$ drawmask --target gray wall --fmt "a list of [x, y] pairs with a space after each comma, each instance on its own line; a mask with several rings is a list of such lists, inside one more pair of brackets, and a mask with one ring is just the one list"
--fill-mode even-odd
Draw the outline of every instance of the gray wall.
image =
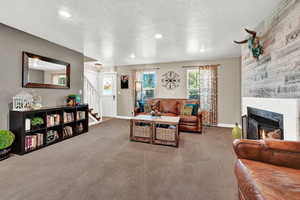
[[[132, 95], [133, 91], [132, 76], [132, 70], [137, 69], [143, 69], [160, 68], [157, 71], [158, 79], [157, 97], [164, 98], [187, 98], [186, 68], [181, 67], [184, 66], [198, 66], [208, 64], [220, 64], [218, 72], [218, 124], [228, 124], [232, 125], [236, 122], [240, 122], [241, 112], [240, 106], [241, 104], [241, 69], [240, 58], [231, 58], [229, 59], [224, 59], [208, 61], [193, 61], [181, 62], [163, 63], [144, 65], [122, 66], [117, 67], [118, 79], [118, 102], [117, 107], [118, 115], [123, 116], [131, 116], [133, 107], [133, 99]], [[181, 82], [179, 87], [173, 90], [169, 90], [161, 86], [161, 75], [168, 71], [176, 71], [180, 76]], [[130, 89], [126, 90], [120, 89], [120, 75], [130, 75]]]
[[12, 97], [23, 90], [29, 92], [33, 89], [22, 89], [22, 51], [26, 51], [40, 55], [64, 61], [71, 64], [71, 89], [64, 90], [58, 89], [34, 89], [34, 92], [41, 96], [43, 105], [46, 106], [62, 105], [66, 96], [71, 93], [79, 93], [79, 90], [82, 90], [83, 86], [82, 76], [83, 72], [83, 64], [84, 56], [80, 53], [74, 51], [58, 45], [39, 38], [15, 29], [9, 27], [2, 24], [0, 24], [0, 67], [1, 71], [0, 76], [0, 129], [8, 129], [8, 121], [9, 103], [12, 102]]

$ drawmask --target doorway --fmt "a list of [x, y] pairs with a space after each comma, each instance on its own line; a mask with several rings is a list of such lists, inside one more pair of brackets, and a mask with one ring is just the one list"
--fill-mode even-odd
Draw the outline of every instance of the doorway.
[[116, 73], [114, 72], [104, 72], [100, 74], [100, 89], [102, 101], [103, 116], [106, 117], [116, 117], [117, 113], [117, 104], [116, 85]]

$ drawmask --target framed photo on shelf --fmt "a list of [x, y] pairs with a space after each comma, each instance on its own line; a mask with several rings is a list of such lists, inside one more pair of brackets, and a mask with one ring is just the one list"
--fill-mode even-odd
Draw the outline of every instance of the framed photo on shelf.
[[121, 85], [121, 89], [129, 89], [129, 76], [127, 75], [121, 75], [120, 77]]

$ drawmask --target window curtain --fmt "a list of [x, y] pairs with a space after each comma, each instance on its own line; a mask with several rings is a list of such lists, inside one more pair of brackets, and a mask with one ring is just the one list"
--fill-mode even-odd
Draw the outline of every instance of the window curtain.
[[218, 115], [217, 106], [217, 97], [218, 77], [218, 65], [211, 65], [207, 66], [200, 66], [199, 69], [200, 91], [200, 107], [202, 111], [203, 119], [203, 125], [210, 126], [218, 125], [217, 124]]
[[[144, 71], [145, 70], [133, 70], [131, 71], [132, 79], [132, 86], [133, 84], [132, 91], [133, 107], [134, 109], [138, 107], [139, 107], [138, 102], [138, 100], [141, 100], [141, 91], [140, 91], [142, 87], [141, 82], [142, 84], [142, 80], [141, 78]], [[140, 87], [139, 89], [136, 87]], [[136, 90], [138, 89], [139, 91]]]

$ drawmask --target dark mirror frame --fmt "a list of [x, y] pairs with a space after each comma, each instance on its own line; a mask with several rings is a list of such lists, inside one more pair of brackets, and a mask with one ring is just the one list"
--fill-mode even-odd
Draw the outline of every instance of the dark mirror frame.
[[[66, 62], [58, 60], [51, 58], [45, 57], [38, 55], [26, 52], [23, 52], [22, 55], [22, 59], [23, 63], [22, 68], [22, 87], [25, 88], [43, 88], [62, 89], [69, 89], [70, 87], [70, 64]], [[66, 70], [67, 82], [66, 86], [55, 85], [53, 84], [49, 84], [33, 83], [29, 82], [28, 77], [28, 73], [29, 69], [28, 62], [29, 58], [37, 58], [43, 61], [49, 62], [57, 64], [65, 65], [66, 66]]]

